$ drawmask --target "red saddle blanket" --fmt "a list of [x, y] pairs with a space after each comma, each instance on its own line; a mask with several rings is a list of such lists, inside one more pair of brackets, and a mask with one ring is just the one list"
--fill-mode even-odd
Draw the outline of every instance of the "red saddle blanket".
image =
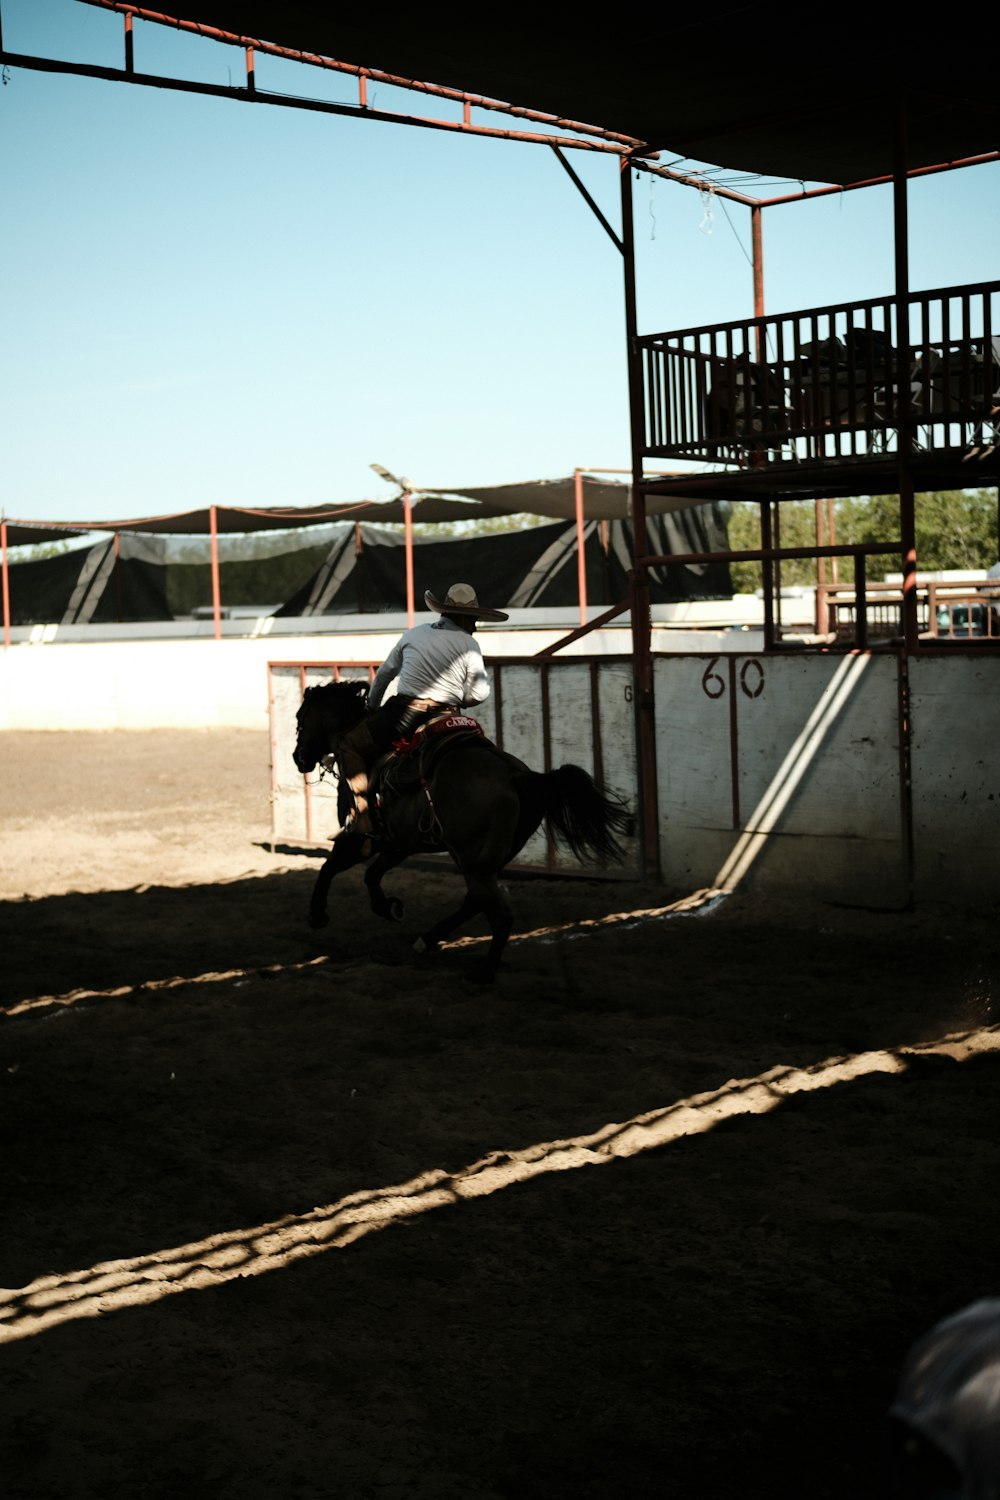
[[483, 735], [483, 728], [476, 719], [470, 716], [455, 714], [447, 714], [433, 718], [418, 726], [411, 736], [393, 742], [393, 750], [400, 755], [407, 755], [419, 750], [426, 740], [437, 735], [458, 731]]

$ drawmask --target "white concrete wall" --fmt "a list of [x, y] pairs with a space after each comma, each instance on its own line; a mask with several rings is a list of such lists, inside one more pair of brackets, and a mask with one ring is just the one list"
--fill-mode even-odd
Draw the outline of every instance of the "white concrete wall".
[[[247, 634], [245, 625], [215, 641], [214, 637], [137, 639], [125, 633], [111, 639], [63, 640], [58, 636], [18, 642], [0, 651], [0, 729], [45, 730], [184, 728], [268, 728], [267, 669], [269, 661], [380, 662], [406, 625], [405, 615], [370, 616], [352, 632], [305, 634]], [[481, 626], [477, 636], [487, 657], [531, 656], [560, 640], [579, 626], [573, 612], [521, 611], [539, 617], [531, 626], [513, 620], [510, 627]], [[626, 625], [593, 632], [566, 649], [570, 656], [631, 654], [631, 633]], [[706, 634], [665, 627], [655, 633], [677, 651], [705, 648]], [[708, 632], [713, 649], [726, 650], [755, 638], [743, 631]]]
[[908, 859], [903, 832], [898, 720], [898, 676], [896, 656], [853, 655], [664, 657], [655, 662], [659, 829], [663, 875], [669, 883], [690, 888], [751, 886], [808, 891], [811, 895], [867, 906], [903, 907], [907, 899]]
[[1000, 887], [1000, 659], [971, 654], [965, 657], [920, 659], [910, 662], [913, 786], [913, 833], [915, 853], [915, 895], [919, 903], [951, 902], [956, 885], [975, 907], [995, 905]]

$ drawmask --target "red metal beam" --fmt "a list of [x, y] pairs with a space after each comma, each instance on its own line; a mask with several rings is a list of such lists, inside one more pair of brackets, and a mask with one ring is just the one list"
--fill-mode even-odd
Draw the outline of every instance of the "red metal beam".
[[[756, 200], [761, 207], [765, 207], [821, 197], [878, 185], [886, 185], [893, 182], [892, 174], [840, 185], [827, 185], [810, 189], [803, 189], [792, 193]], [[909, 169], [906, 174], [907, 180], [988, 163], [1000, 160], [1000, 150], [971, 157]]]
[[621, 198], [626, 336], [632, 469], [631, 507], [632, 511], [633, 552], [637, 562], [629, 579], [632, 604], [632, 636], [636, 705], [637, 763], [641, 812], [641, 842], [643, 873], [655, 879], [659, 872], [659, 837], [655, 735], [655, 709], [651, 641], [651, 620], [648, 572], [637, 560], [649, 550], [642, 459], [644, 432], [642, 358], [637, 339], [637, 307], [631, 162], [621, 163]]
[[894, 143], [893, 208], [896, 318], [896, 427], [898, 435], [899, 480], [898, 485], [903, 584], [902, 621], [907, 652], [914, 653], [919, 647], [919, 629], [917, 605], [917, 557], [915, 519], [915, 490], [911, 460], [913, 444], [913, 420], [910, 383], [911, 355], [907, 173], [908, 151], [908, 120], [905, 93], [901, 91], [898, 102]]
[[413, 497], [409, 491], [404, 491], [402, 498], [404, 510], [405, 570], [407, 622], [408, 627], [413, 627], [415, 620], [413, 534]]
[[627, 151], [641, 150], [644, 143], [635, 138], [595, 126], [448, 87], [391, 74], [384, 71], [282, 46], [238, 33], [232, 33], [206, 24], [175, 17], [121, 0], [88, 0], [91, 4], [132, 17], [188, 32], [226, 44], [240, 47], [248, 51], [248, 70], [252, 71], [252, 50], [309, 65], [357, 77], [363, 82], [368, 79], [414, 92], [423, 93], [461, 103], [465, 112], [474, 107], [528, 120], [562, 130], [570, 130], [616, 144]]
[[217, 517], [217, 507], [213, 505], [209, 508], [210, 527], [211, 571], [213, 610], [214, 636], [216, 640], [221, 639], [221, 599], [218, 542]]
[[0, 519], [0, 571], [2, 571], [2, 594], [4, 649], [10, 648], [11, 638], [8, 562], [7, 547], [7, 523], [5, 519]]
[[256, 105], [265, 105], [476, 136], [624, 156], [631, 148], [607, 141], [467, 125], [461, 122], [368, 109], [361, 110], [358, 106], [270, 93], [257, 89], [201, 83], [95, 65], [89, 65], [2, 51], [0, 55], [0, 65], [111, 81], [228, 99]]
[[582, 627], [587, 623], [587, 594], [584, 526], [583, 483], [583, 472], [578, 467], [574, 472], [575, 506], [577, 549], [579, 618]]

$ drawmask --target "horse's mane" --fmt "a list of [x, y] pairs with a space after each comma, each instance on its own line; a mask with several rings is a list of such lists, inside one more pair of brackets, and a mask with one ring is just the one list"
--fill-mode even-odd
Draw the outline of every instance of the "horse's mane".
[[338, 721], [349, 720], [353, 724], [363, 716], [367, 709], [369, 686], [365, 681], [344, 679], [322, 684], [316, 684], [306, 689], [303, 695], [303, 706], [308, 700], [317, 706], [322, 702]]
[[335, 681], [328, 685], [328, 690], [331, 696], [336, 698], [340, 702], [349, 702], [353, 699], [357, 700], [363, 706], [367, 706], [369, 687], [368, 683], [363, 681], [343, 679], [343, 680]]

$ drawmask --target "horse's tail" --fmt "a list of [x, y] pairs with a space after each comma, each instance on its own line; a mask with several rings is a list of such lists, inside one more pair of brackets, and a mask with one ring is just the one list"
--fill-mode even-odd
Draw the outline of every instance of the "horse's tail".
[[545, 813], [577, 858], [583, 861], [592, 860], [600, 863], [621, 862], [625, 856], [618, 837], [631, 835], [634, 830], [634, 819], [626, 806], [619, 800], [603, 792], [586, 770], [576, 764], [565, 764], [557, 769], [543, 774]]

